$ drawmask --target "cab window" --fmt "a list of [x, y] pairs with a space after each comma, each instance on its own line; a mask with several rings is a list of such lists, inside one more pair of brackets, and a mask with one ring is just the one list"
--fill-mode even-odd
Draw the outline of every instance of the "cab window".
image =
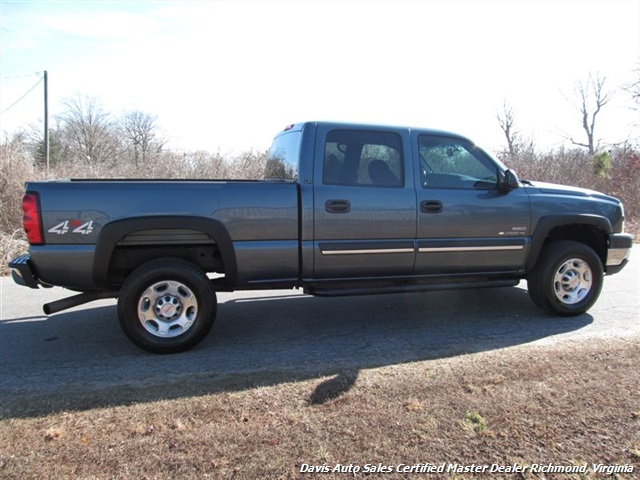
[[419, 151], [422, 188], [429, 188], [491, 189], [497, 187], [497, 166], [479, 149], [469, 142], [463, 139], [439, 136], [421, 135], [419, 139]]
[[337, 185], [371, 187], [386, 187], [391, 188], [404, 187], [404, 178], [402, 144], [401, 137], [396, 133], [391, 132], [348, 130], [332, 130], [327, 134], [324, 147], [323, 178], [323, 183], [329, 185]]
[[279, 135], [273, 141], [266, 164], [264, 177], [268, 180], [273, 180], [298, 181], [298, 164], [299, 154], [302, 132], [299, 130], [293, 130]]

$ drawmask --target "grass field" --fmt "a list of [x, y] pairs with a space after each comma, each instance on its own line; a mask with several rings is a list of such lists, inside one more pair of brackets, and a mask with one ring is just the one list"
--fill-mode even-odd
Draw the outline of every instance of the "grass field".
[[[360, 371], [346, 370], [335, 376], [269, 386], [269, 374], [258, 375], [243, 388], [206, 385], [206, 390], [220, 393], [191, 395], [175, 401], [175, 392], [198, 391], [192, 383], [162, 385], [148, 389], [149, 402], [130, 404], [123, 390], [67, 391], [63, 396], [68, 408], [59, 411], [60, 393], [53, 397], [3, 397], [0, 425], [0, 477], [6, 479], [43, 478], [131, 478], [148, 479], [199, 478], [389, 478], [430, 478], [591, 479], [602, 478], [629, 479], [640, 478], [640, 349], [637, 338], [601, 340], [578, 345], [569, 341], [555, 346], [520, 346], [507, 349]], [[435, 464], [524, 466], [541, 465], [579, 466], [589, 464], [587, 473], [563, 474], [527, 471], [515, 474], [485, 473], [364, 473], [364, 465], [375, 468]], [[337, 464], [361, 468], [360, 473], [303, 473], [312, 467], [334, 469]], [[592, 464], [624, 466], [634, 472], [594, 473]], [[99, 396], [101, 405], [110, 397], [116, 408], [91, 408], [91, 402]], [[56, 413], [34, 416], [28, 412], [46, 412], [49, 404]]]

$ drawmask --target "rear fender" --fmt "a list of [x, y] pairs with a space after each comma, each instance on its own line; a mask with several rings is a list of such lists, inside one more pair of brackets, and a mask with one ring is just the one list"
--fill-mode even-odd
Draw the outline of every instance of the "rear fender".
[[216, 242], [222, 256], [225, 268], [225, 282], [227, 287], [232, 288], [237, 284], [237, 265], [235, 253], [231, 239], [225, 226], [220, 221], [207, 218], [187, 216], [152, 216], [146, 217], [128, 218], [111, 222], [105, 225], [100, 231], [96, 246], [93, 271], [95, 285], [102, 288], [108, 287], [108, 275], [111, 258], [118, 241], [130, 234], [138, 231], [169, 228], [197, 230], [206, 234]]

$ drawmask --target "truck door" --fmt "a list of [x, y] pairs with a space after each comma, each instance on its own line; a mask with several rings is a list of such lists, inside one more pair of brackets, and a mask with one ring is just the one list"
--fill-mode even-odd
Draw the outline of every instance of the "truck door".
[[316, 139], [314, 197], [314, 277], [318, 279], [402, 276], [412, 274], [415, 259], [416, 199], [411, 160], [411, 148], [408, 136], [382, 128], [362, 129], [332, 128], [328, 125], [319, 125]]
[[529, 197], [524, 188], [518, 188], [508, 191], [498, 188], [498, 166], [489, 156], [466, 139], [454, 136], [423, 134], [416, 134], [416, 145], [419, 185], [416, 189], [418, 210], [416, 274], [448, 274], [478, 272], [512, 272], [522, 270], [529, 243], [531, 225]]

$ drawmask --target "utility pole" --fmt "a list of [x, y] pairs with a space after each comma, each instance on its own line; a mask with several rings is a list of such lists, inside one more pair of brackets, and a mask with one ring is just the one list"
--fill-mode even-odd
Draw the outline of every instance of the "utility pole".
[[45, 159], [46, 161], [47, 175], [49, 172], [50, 161], [49, 156], [49, 138], [48, 115], [48, 73], [45, 69], [44, 74], [44, 137]]

